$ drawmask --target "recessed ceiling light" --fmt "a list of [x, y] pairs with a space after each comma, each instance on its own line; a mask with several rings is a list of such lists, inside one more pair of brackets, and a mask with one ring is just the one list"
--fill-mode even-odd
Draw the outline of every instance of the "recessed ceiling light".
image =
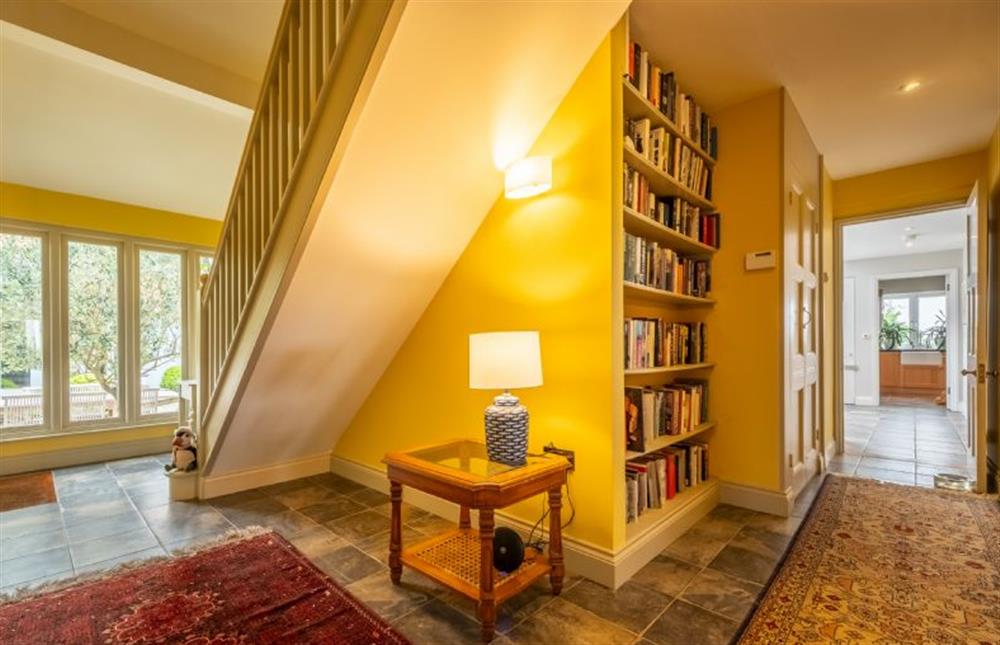
[[922, 86], [921, 82], [916, 80], [912, 80], [903, 84], [898, 87], [898, 91], [902, 93], [911, 93], [918, 89]]
[[915, 234], [910, 234], [905, 236], [904, 237], [904, 246], [907, 248], [913, 248], [915, 240], [918, 236]]
[[912, 226], [907, 226], [903, 229], [907, 232], [911, 232], [914, 230]]

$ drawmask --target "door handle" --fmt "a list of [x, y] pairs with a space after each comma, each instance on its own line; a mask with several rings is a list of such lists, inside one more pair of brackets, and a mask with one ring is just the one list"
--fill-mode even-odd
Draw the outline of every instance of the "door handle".
[[976, 369], [971, 370], [967, 369], [962, 369], [960, 373], [964, 376], [974, 376], [978, 374], [978, 370]]
[[998, 378], [999, 375], [1000, 377], [1000, 371], [996, 370], [998, 369], [995, 369], [991, 370], [986, 370], [986, 372], [985, 373], [987, 377], [994, 378]]

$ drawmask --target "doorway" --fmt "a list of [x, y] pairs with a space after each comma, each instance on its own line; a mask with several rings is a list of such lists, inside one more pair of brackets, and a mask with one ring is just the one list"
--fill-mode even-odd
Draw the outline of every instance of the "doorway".
[[840, 263], [842, 318], [839, 331], [842, 350], [841, 390], [843, 401], [842, 451], [829, 465], [831, 470], [857, 476], [933, 487], [935, 474], [946, 473], [975, 479], [974, 441], [969, 442], [967, 401], [961, 371], [967, 349], [963, 344], [969, 314], [963, 309], [964, 269], [967, 252], [965, 206], [942, 207], [916, 214], [882, 217], [841, 225]]

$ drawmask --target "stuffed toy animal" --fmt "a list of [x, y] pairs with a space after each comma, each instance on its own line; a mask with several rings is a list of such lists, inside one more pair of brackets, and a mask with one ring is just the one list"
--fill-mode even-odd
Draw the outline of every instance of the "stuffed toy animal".
[[175, 431], [172, 443], [172, 463], [165, 465], [166, 473], [194, 471], [197, 467], [197, 455], [196, 438], [192, 430], [188, 427], [181, 426]]

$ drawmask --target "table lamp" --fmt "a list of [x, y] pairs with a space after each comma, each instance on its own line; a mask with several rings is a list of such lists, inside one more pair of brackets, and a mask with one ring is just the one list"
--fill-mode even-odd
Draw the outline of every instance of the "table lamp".
[[485, 429], [487, 454], [490, 460], [510, 465], [521, 465], [526, 464], [529, 417], [527, 409], [521, 404], [518, 398], [510, 393], [510, 389], [542, 386], [542, 375], [539, 336], [538, 331], [511, 331], [469, 334], [469, 387], [474, 389], [503, 390], [485, 410]]

